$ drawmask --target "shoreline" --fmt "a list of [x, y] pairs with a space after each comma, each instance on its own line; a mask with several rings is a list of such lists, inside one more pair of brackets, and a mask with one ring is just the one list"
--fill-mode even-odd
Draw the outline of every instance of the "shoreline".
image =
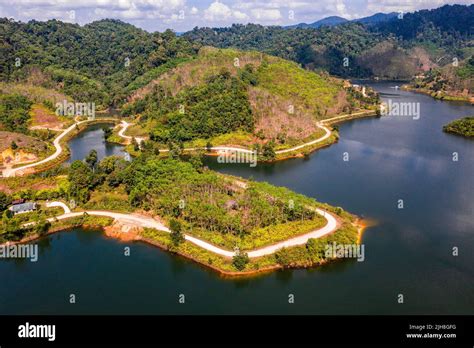
[[[108, 232], [107, 228], [112, 226], [113, 222], [109, 225], [105, 226], [98, 224], [92, 224], [76, 225], [68, 224], [65, 226], [52, 226], [49, 231], [41, 235], [37, 234], [26, 237], [18, 241], [11, 241], [0, 244], [0, 247], [7, 246], [30, 243], [55, 234], [64, 232], [68, 232], [76, 228], [80, 228], [86, 230], [99, 230], [106, 238], [110, 238], [122, 243], [131, 242], [133, 243], [138, 242], [155, 247], [172, 255], [178, 256], [194, 262], [203, 267], [209, 270], [216, 272], [220, 277], [232, 279], [241, 278], [249, 278], [267, 274], [277, 270], [294, 269], [309, 269], [318, 267], [338, 260], [338, 259], [323, 260], [315, 264], [309, 265], [298, 265], [285, 267], [276, 263], [273, 265], [255, 269], [240, 271], [230, 271], [222, 269], [198, 259], [191, 255], [178, 250], [177, 251], [171, 250], [164, 244], [159, 241], [144, 237], [139, 232], [131, 238], [121, 238], [120, 233], [116, 234], [112, 232]], [[358, 232], [356, 244], [361, 244], [362, 236], [366, 228], [374, 225], [363, 219], [357, 217], [353, 224], [357, 229]]]
[[[227, 277], [253, 276], [258, 274], [271, 272], [278, 269], [289, 268], [308, 268], [317, 266], [327, 262], [326, 260], [314, 265], [304, 265], [285, 267], [278, 264], [257, 269], [242, 271], [230, 271], [222, 269], [197, 259], [191, 255], [183, 252], [170, 250], [167, 246], [158, 241], [149, 239], [138, 234], [135, 238], [128, 239], [131, 241], [141, 241], [159, 248], [166, 251], [179, 255], [193, 261], [217, 272], [222, 276]], [[34, 241], [46, 236], [59, 232], [67, 231], [74, 228], [100, 228], [105, 234], [108, 237], [121, 240], [120, 236], [115, 236], [105, 233], [106, 226], [89, 225], [52, 226], [50, 231], [42, 235], [38, 235], [30, 236], [19, 241], [0, 244], [1, 245], [22, 244]], [[298, 149], [294, 151], [299, 153], [289, 152], [288, 156], [281, 158], [276, 158], [275, 160], [266, 162], [274, 162], [292, 158], [298, 158], [305, 157], [311, 153], [319, 149], [330, 146], [338, 141], [339, 137], [338, 132], [331, 129], [328, 137], [321, 142], [314, 143], [309, 150], [305, 149], [305, 154]], [[327, 120], [327, 125], [335, 124], [357, 119], [376, 116], [376, 111], [369, 110], [355, 115], [343, 115], [346, 117], [337, 116]], [[358, 231], [357, 244], [360, 244], [362, 233], [367, 226], [361, 224], [362, 219], [357, 216], [352, 225], [356, 226]], [[107, 120], [93, 120], [84, 127], [73, 134], [75, 136], [89, 127], [94, 124], [107, 123]], [[71, 134], [65, 134], [65, 142], [69, 141], [72, 137], [66, 137]], [[207, 153], [207, 155], [216, 156], [218, 153]], [[117, 123], [117, 120], [109, 120], [109, 123]], [[324, 140], [329, 140], [329, 142], [324, 142]], [[67, 152], [69, 157], [69, 150]]]
[[[81, 121], [72, 125], [61, 133], [53, 140], [53, 144], [58, 150], [50, 156], [42, 160], [25, 165], [10, 169], [11, 173], [9, 171], [4, 177], [24, 176], [41, 173], [61, 164], [70, 157], [70, 150], [68, 144], [73, 138], [91, 126], [98, 124], [121, 124], [121, 120], [108, 118], [98, 119]], [[292, 148], [288, 149], [277, 150], [275, 159], [262, 161], [264, 163], [270, 163], [295, 158], [302, 158], [320, 149], [331, 145], [337, 142], [339, 137], [338, 133], [331, 129], [327, 138], [330, 142], [325, 142], [326, 139], [322, 139], [320, 144], [318, 141], [310, 145], [306, 145], [310, 142], [295, 146], [297, 149], [292, 150]], [[365, 110], [358, 113], [347, 115], [335, 116], [335, 117], [320, 121], [320, 128], [324, 129], [325, 125], [329, 126], [356, 119], [376, 116], [376, 111], [372, 110]], [[217, 151], [206, 151], [203, 155], [210, 156], [218, 156]], [[126, 146], [125, 142], [121, 143], [113, 140], [112, 141], [106, 140], [108, 142], [122, 146]], [[183, 149], [191, 153], [207, 149]], [[165, 149], [160, 149], [161, 153], [165, 153], [170, 150]], [[232, 147], [232, 145], [227, 145], [219, 147]], [[118, 135], [125, 140], [125, 135]], [[57, 156], [49, 161], [48, 158]], [[123, 132], [126, 128], [118, 132]], [[247, 148], [242, 150], [249, 151]], [[57, 147], [55, 143], [57, 140]], [[281, 156], [277, 155], [285, 154]]]
[[[328, 147], [338, 142], [339, 138], [339, 133], [331, 129], [328, 137], [320, 142], [316, 142], [311, 145], [305, 145], [315, 140], [313, 140], [293, 147], [302, 147], [297, 149], [292, 150], [292, 148], [286, 149], [276, 150], [276, 157], [272, 160], [261, 160], [260, 163], [272, 163], [295, 158], [303, 158], [322, 148]], [[376, 110], [365, 110], [358, 113], [347, 115], [342, 115], [320, 121], [322, 126], [330, 126], [347, 122], [353, 120], [371, 117], [377, 117]], [[183, 150], [189, 153], [194, 153], [200, 151], [205, 151], [204, 155], [208, 157], [218, 157], [219, 155], [218, 151], [214, 150], [209, 151], [204, 148], [186, 148]], [[233, 145], [220, 145], [217, 147], [222, 147], [235, 148], [236, 151], [240, 150], [251, 151], [251, 150]], [[160, 155], [165, 154], [170, 150], [166, 149], [160, 149]]]
[[400, 90], [416, 93], [423, 94], [428, 96], [436, 100], [448, 102], [461, 103], [466, 103], [472, 105], [474, 105], [474, 97], [462, 97], [454, 95], [448, 94], [444, 96], [439, 98], [433, 95], [437, 93], [437, 92], [432, 91], [425, 89], [416, 88], [411, 86], [407, 84], [400, 86]]
[[[52, 145], [56, 148], [56, 152], [44, 159], [11, 169], [7, 176], [0, 176], [1, 177], [21, 177], [40, 173], [46, 171], [59, 165], [65, 161], [70, 157], [70, 150], [68, 144], [74, 137], [88, 129], [91, 126], [98, 124], [114, 124], [120, 121], [119, 120], [107, 118], [108, 119], [102, 119], [98, 119], [81, 121], [72, 125], [59, 134], [53, 141]], [[55, 157], [50, 160], [47, 160], [52, 157]], [[58, 149], [59, 146], [60, 152]]]

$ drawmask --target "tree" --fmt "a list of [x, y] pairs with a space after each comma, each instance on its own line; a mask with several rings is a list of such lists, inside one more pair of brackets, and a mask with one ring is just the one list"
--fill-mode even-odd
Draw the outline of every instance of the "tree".
[[88, 164], [91, 169], [94, 169], [98, 161], [97, 151], [95, 150], [91, 150], [87, 157], [85, 158], [85, 162]]
[[169, 142], [168, 146], [169, 150], [170, 157], [174, 159], [178, 159], [182, 154], [183, 150], [183, 144], [181, 143]]
[[262, 152], [262, 154], [265, 160], [274, 160], [276, 156], [275, 149], [274, 151], [275, 144], [273, 140], [271, 140], [263, 145]]
[[233, 258], [232, 263], [235, 268], [240, 271], [242, 271], [250, 261], [247, 253], [243, 253], [239, 251], [233, 256]]
[[12, 200], [10, 196], [5, 193], [1, 191], [0, 192], [0, 213], [6, 210], [11, 203]]
[[14, 132], [27, 133], [28, 131], [28, 123], [30, 119], [29, 111], [32, 104], [27, 98], [21, 95], [17, 94], [2, 94], [0, 97], [0, 123], [5, 130]]
[[87, 201], [89, 197], [89, 189], [93, 188], [96, 183], [94, 179], [94, 174], [89, 166], [81, 161], [74, 161], [69, 168], [68, 179], [70, 183], [69, 188], [69, 194], [70, 198], [74, 198], [77, 203], [83, 203]]
[[34, 226], [34, 231], [40, 235], [43, 235], [48, 232], [49, 228], [51, 227], [51, 223], [43, 217], [41, 217], [36, 223]]
[[185, 240], [184, 236], [182, 232], [182, 227], [181, 223], [177, 220], [175, 219], [171, 219], [170, 222], [171, 239], [174, 246], [178, 246], [180, 244]]
[[18, 149], [18, 146], [15, 141], [12, 141], [10, 146], [12, 150], [14, 150]]
[[189, 161], [198, 172], [202, 172], [201, 171], [203, 167], [203, 163], [201, 154], [193, 154], [189, 159]]
[[106, 140], [111, 136], [113, 131], [112, 132], [112, 128], [106, 126], [105, 125], [102, 129], [104, 133], [104, 139]]
[[134, 136], [133, 138], [132, 136], [132, 144], [134, 148], [134, 151], [138, 152], [139, 150], [140, 152], [140, 145]]

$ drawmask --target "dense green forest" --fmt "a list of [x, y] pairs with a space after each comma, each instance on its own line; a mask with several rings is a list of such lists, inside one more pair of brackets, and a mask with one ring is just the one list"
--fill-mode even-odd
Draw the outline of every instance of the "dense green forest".
[[[81, 207], [93, 209], [133, 211], [137, 209], [148, 211], [178, 225], [181, 231], [201, 237], [218, 245], [231, 248], [238, 244], [245, 248], [250, 248], [285, 239], [295, 234], [304, 233], [323, 225], [325, 221], [311, 207], [319, 205], [315, 200], [293, 192], [285, 188], [278, 188], [266, 183], [253, 182], [216, 173], [204, 167], [199, 156], [163, 159], [151, 153], [143, 153], [133, 161], [129, 163], [118, 157], [108, 157], [99, 162], [93, 150], [85, 160], [73, 162], [68, 171], [68, 187], [63, 193], [68, 200], [73, 199]], [[350, 217], [339, 208], [325, 207], [346, 218]], [[123, 196], [116, 193], [123, 192]]]
[[0, 129], [2, 129], [13, 132], [27, 133], [28, 129], [28, 123], [30, 119], [29, 110], [30, 112], [31, 103], [28, 99], [23, 96], [14, 94], [4, 94], [0, 96]]
[[[151, 139], [165, 144], [170, 141], [181, 142], [197, 138], [205, 138], [232, 132], [240, 129], [248, 131], [253, 131], [254, 121], [246, 92], [246, 86], [243, 80], [232, 76], [229, 71], [224, 71], [219, 74], [208, 78], [205, 84], [189, 88], [174, 96], [167, 94], [163, 88], [157, 87], [153, 93], [147, 95], [145, 100], [130, 107], [128, 111], [134, 113], [142, 113], [147, 108], [142, 120], [149, 118], [159, 119], [159, 124], [151, 131]], [[180, 111], [179, 105], [183, 105]]]
[[92, 99], [99, 105], [119, 104], [125, 96], [128, 84], [144, 74], [172, 60], [192, 56], [196, 50], [189, 41], [178, 37], [170, 30], [160, 33], [150, 33], [118, 20], [103, 20], [82, 26], [51, 20], [46, 22], [32, 21], [26, 23], [16, 22], [5, 18], [0, 20], [0, 79], [4, 81], [23, 81], [28, 77], [33, 66], [44, 69], [45, 75], [40, 84], [58, 89], [76, 99]]
[[[220, 47], [235, 47], [243, 49], [255, 49], [298, 62], [311, 69], [324, 69], [335, 75], [346, 77], [371, 77], [375, 76], [397, 78], [410, 78], [418, 71], [426, 55], [434, 62], [443, 56], [465, 58], [473, 53], [472, 39], [473, 31], [474, 6], [448, 5], [434, 10], [426, 10], [404, 14], [403, 19], [398, 18], [368, 26], [361, 23], [350, 22], [333, 27], [303, 28], [266, 27], [254, 24], [242, 25], [238, 24], [227, 28], [196, 28], [183, 36], [193, 42]], [[386, 69], [379, 68], [380, 61], [383, 56]], [[343, 58], [347, 58], [345, 66]]]
[[236, 25], [226, 28], [197, 28], [179, 37], [170, 30], [160, 33], [150, 33], [118, 20], [101, 20], [83, 26], [52, 20], [41, 22], [33, 20], [27, 23], [17, 22], [4, 18], [0, 20], [0, 81], [25, 82], [62, 92], [76, 100], [94, 101], [98, 107], [119, 106], [123, 104], [128, 95], [183, 62], [193, 58], [202, 46], [235, 47], [245, 50], [256, 50], [295, 61], [312, 70], [323, 69], [334, 75], [345, 77], [367, 77], [410, 78], [420, 70], [427, 70], [439, 59], [449, 59], [453, 57], [464, 59], [472, 55], [474, 49], [472, 45], [474, 6], [449, 5], [436, 9], [404, 14], [403, 19], [394, 19], [370, 25], [356, 22], [349, 22], [332, 27], [302, 28], [267, 27], [254, 24]]

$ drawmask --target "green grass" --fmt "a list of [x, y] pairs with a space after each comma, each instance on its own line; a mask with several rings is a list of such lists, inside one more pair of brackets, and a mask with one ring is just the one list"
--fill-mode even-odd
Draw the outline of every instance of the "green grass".
[[274, 225], [256, 229], [249, 234], [242, 237], [237, 236], [229, 233], [225, 234], [217, 233], [200, 229], [187, 230], [186, 233], [228, 250], [233, 250], [236, 245], [242, 250], [250, 250], [262, 247], [286, 240], [290, 238], [308, 233], [325, 225], [326, 220], [318, 215], [313, 220], [295, 221]]
[[[128, 195], [124, 192], [123, 188], [116, 188], [118, 189], [99, 190], [93, 191], [89, 200], [83, 207], [84, 209], [89, 210], [104, 210], [120, 212], [132, 212], [133, 210], [128, 201]], [[107, 187], [104, 184], [103, 187]]]
[[130, 93], [140, 88], [145, 86], [149, 83], [163, 74], [169, 71], [177, 66], [192, 59], [190, 58], [177, 58], [169, 61], [161, 65], [146, 72], [142, 75], [138, 77], [125, 88], [125, 93]]
[[354, 226], [345, 223], [337, 232], [317, 239], [310, 239], [306, 245], [289, 248], [281, 249], [274, 255], [277, 263], [286, 268], [299, 267], [310, 267], [321, 263], [330, 259], [325, 256], [326, 246], [335, 243], [338, 245], [341, 244], [352, 245], [357, 244], [358, 232]]
[[82, 216], [74, 217], [67, 219], [54, 221], [51, 226], [51, 229], [54, 229], [55, 231], [64, 230], [76, 227], [88, 227], [101, 228], [109, 226], [113, 223], [114, 219], [113, 218], [98, 216], [84, 215]]
[[309, 109], [316, 115], [323, 116], [323, 111], [331, 106], [335, 99], [338, 93], [342, 89], [342, 85], [336, 83], [328, 80], [313, 72], [300, 68], [296, 63], [279, 59], [271, 64], [262, 65], [258, 70], [259, 87], [263, 88], [274, 94], [293, 101]]
[[213, 146], [226, 146], [233, 145], [237, 146], [250, 147], [253, 142], [253, 136], [248, 132], [240, 130], [233, 132], [216, 136], [209, 139], [196, 139], [192, 141], [184, 143], [184, 148], [193, 147], [205, 147], [209, 141]]

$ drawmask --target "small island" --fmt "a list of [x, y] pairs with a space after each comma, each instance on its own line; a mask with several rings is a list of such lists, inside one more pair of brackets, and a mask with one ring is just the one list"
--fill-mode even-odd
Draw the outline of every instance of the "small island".
[[446, 132], [455, 134], [463, 136], [469, 138], [474, 138], [474, 117], [466, 117], [464, 118], [458, 119], [451, 122], [443, 126], [443, 131]]

